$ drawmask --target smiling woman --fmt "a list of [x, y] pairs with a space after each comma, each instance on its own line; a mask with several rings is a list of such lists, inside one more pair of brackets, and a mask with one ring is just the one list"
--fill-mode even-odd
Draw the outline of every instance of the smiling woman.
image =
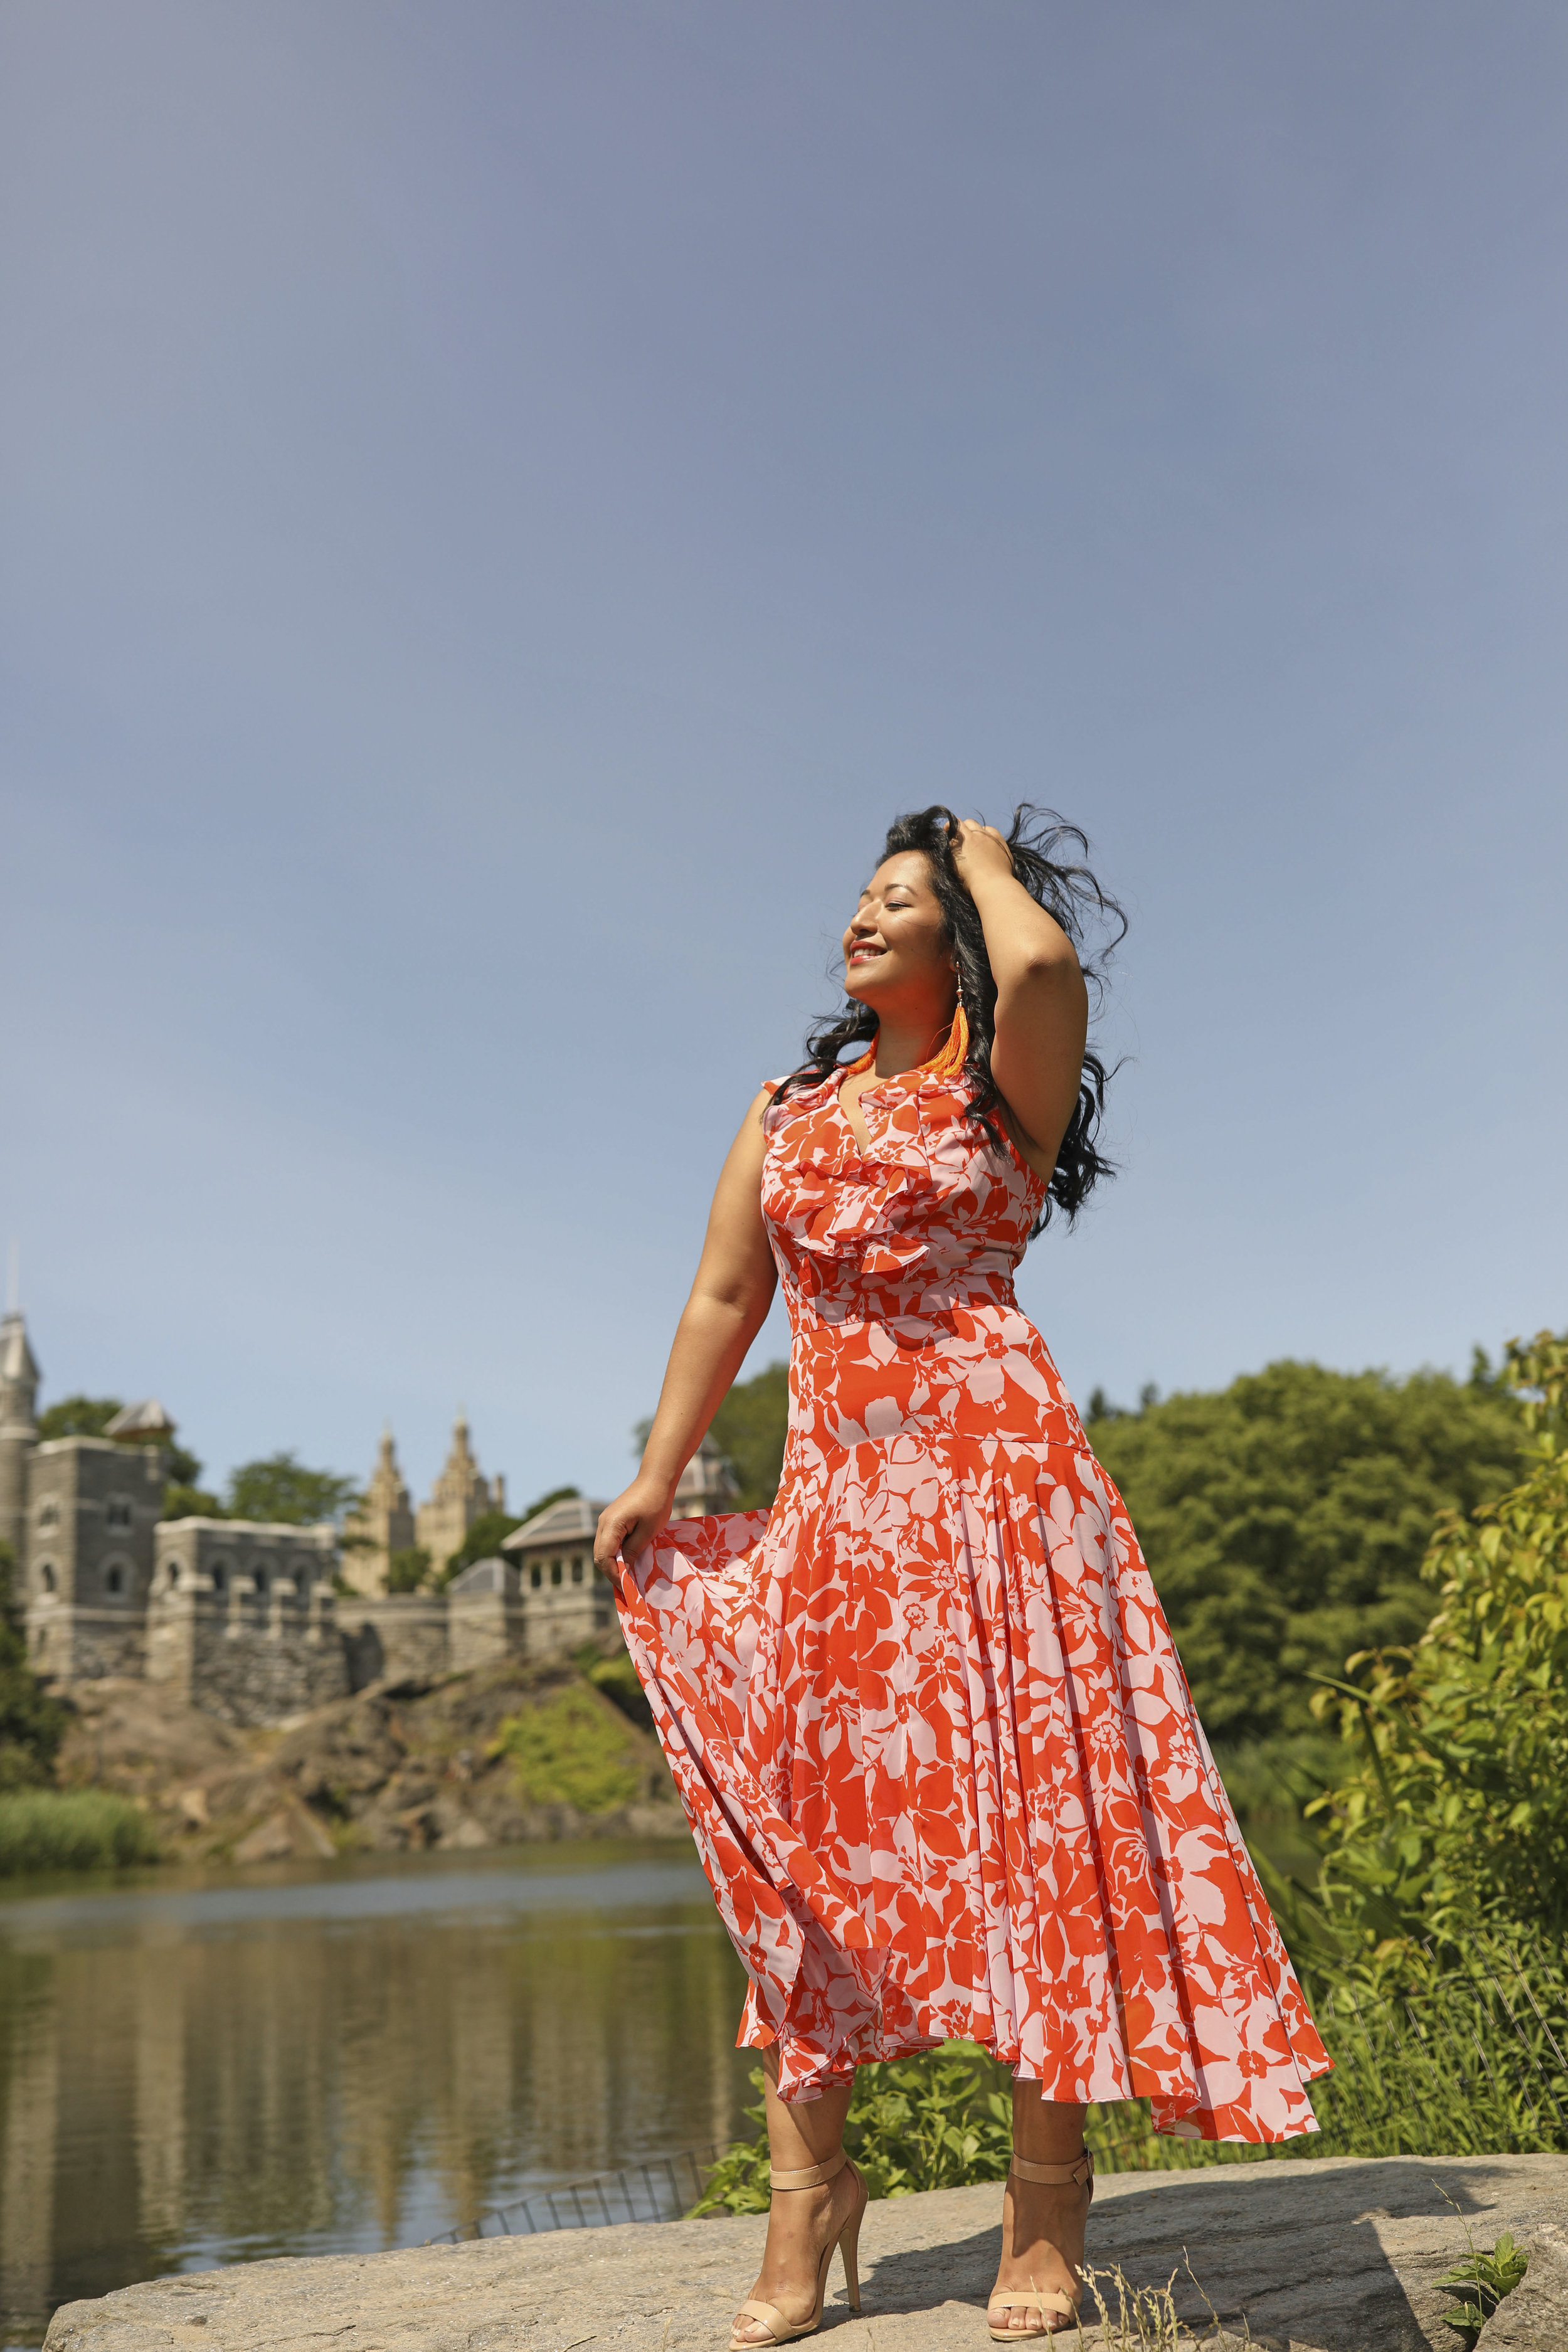
[[[951, 1032], [956, 994], [968, 1030], [963, 1062], [976, 1082], [971, 1109], [996, 1143], [994, 1116], [1000, 1111], [1009, 1138], [1047, 1182], [1047, 1196], [1035, 1233], [1059, 1205], [1071, 1219], [1098, 1179], [1112, 1172], [1093, 1142], [1103, 1106], [1107, 1071], [1086, 1044], [1089, 991], [1099, 987], [1099, 971], [1080, 956], [1090, 915], [1107, 923], [1106, 960], [1126, 931], [1125, 917], [1086, 866], [1061, 863], [1061, 849], [1089, 847], [1082, 833], [1049, 814], [1020, 808], [1007, 836], [936, 808], [898, 820], [889, 830], [881, 861], [844, 933], [846, 1013], [812, 1030], [805, 1065], [777, 1092], [830, 1076], [850, 1045], [877, 1039], [877, 1072], [898, 1068], [900, 1052], [916, 1061]], [[1047, 1000], [1038, 1045], [1015, 1072], [1005, 1066], [1015, 1033], [1030, 1025], [1022, 1000], [1031, 992]], [[987, 936], [973, 881], [1017, 884], [1037, 904], [1032, 915], [1009, 890]], [[858, 1099], [871, 1080], [868, 1075], [845, 1079], [839, 1096], [858, 1135]], [[993, 1067], [1002, 990], [1009, 992], [1003, 1024], [1003, 1077]], [[1050, 1153], [1020, 1123], [1031, 1115], [1042, 1136], [1059, 1139]]]
[[[752, 1980], [740, 2039], [763, 2050], [774, 2200], [759, 2287], [736, 2318], [736, 2346], [776, 2344], [817, 2326], [832, 2247], [841, 2246], [852, 2300], [866, 2187], [841, 2147], [856, 2067], [962, 2039], [984, 2045], [1014, 2073], [1014, 2146], [990, 2330], [999, 2341], [1053, 2333], [1076, 2319], [1092, 2169], [1082, 2138], [1085, 2104], [1150, 2097], [1161, 2130], [1205, 2138], [1274, 2140], [1316, 2128], [1305, 2083], [1328, 2064], [1210, 1758], [1136, 1537], [1012, 1280], [1052, 1203], [1071, 1215], [1105, 1168], [1094, 1146], [1105, 1073], [1086, 1047], [1089, 990], [1077, 944], [1089, 908], [1119, 919], [1091, 875], [1046, 854], [1077, 834], [1019, 811], [1010, 837], [937, 808], [898, 822], [844, 931], [846, 1015], [814, 1033], [804, 1066], [758, 1095], [728, 1158], [637, 1479], [600, 1518], [595, 1556], [615, 1576], [625, 1632], [722, 1916]], [[789, 1435], [773, 1509], [668, 1524], [677, 1484], [783, 1279], [793, 1322]]]

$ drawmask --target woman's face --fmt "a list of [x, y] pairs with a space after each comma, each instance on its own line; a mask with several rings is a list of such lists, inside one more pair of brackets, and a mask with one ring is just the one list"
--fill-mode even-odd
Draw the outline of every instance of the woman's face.
[[913, 850], [890, 856], [874, 873], [843, 936], [846, 992], [883, 1014], [897, 1013], [910, 1018], [928, 1018], [934, 1024], [950, 1019], [957, 992], [956, 973], [926, 859]]

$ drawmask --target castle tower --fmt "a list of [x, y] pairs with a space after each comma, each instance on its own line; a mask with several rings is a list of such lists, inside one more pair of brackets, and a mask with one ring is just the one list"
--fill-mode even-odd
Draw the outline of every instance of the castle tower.
[[391, 1555], [411, 1548], [416, 1542], [416, 1524], [409, 1493], [398, 1465], [391, 1429], [383, 1432], [376, 1466], [366, 1485], [363, 1507], [344, 1521], [340, 1573], [354, 1591], [368, 1596], [386, 1593]]
[[489, 1511], [504, 1509], [504, 1482], [498, 1477], [492, 1485], [483, 1477], [470, 1451], [467, 1419], [459, 1411], [447, 1459], [428, 1499], [417, 1508], [416, 1541], [429, 1551], [434, 1568], [439, 1572], [454, 1551], [458, 1549], [473, 1522]]
[[24, 1589], [30, 1457], [37, 1441], [35, 1401], [41, 1372], [32, 1354], [22, 1313], [15, 1309], [0, 1318], [0, 1541], [9, 1546], [16, 1568], [15, 1591], [19, 1598]]

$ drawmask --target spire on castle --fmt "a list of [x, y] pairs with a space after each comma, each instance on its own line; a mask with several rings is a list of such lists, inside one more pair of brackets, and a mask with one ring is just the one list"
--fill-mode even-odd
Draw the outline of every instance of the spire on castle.
[[460, 1548], [469, 1528], [481, 1517], [500, 1507], [499, 1484], [495, 1491], [480, 1472], [470, 1447], [468, 1422], [460, 1405], [454, 1424], [449, 1454], [427, 1499], [416, 1513], [417, 1541], [430, 1552], [433, 1562], [439, 1568]]
[[7, 1391], [25, 1391], [26, 1407], [26, 1418], [30, 1421], [41, 1371], [31, 1350], [24, 1314], [15, 1307], [0, 1318], [0, 1384]]
[[379, 1442], [378, 1457], [358, 1507], [344, 1518], [341, 1573], [354, 1590], [369, 1594], [385, 1593], [392, 1556], [414, 1546], [415, 1526], [409, 1494], [398, 1464], [391, 1427], [385, 1425]]

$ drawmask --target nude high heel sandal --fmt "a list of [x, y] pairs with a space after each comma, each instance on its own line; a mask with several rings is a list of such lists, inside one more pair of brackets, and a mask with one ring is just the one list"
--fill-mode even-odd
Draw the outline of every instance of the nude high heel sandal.
[[[1032, 2286], [1027, 2293], [997, 2289], [991, 2295], [987, 2312], [988, 2330], [992, 2342], [1002, 2344], [1027, 2343], [1064, 2332], [1059, 2328], [1044, 2325], [1014, 2329], [992, 2325], [992, 2314], [999, 2309], [1037, 2313], [1044, 2323], [1047, 2314], [1056, 2314], [1069, 2324], [1078, 2322], [1082, 2298], [1054, 2291], [1040, 2291]], [[1093, 2200], [1093, 2156], [1087, 2148], [1071, 2164], [1040, 2165], [1013, 2156], [1010, 2171], [1025, 2180], [1051, 2187], [1076, 2184], [1087, 2189], [1086, 2204]]]
[[[776, 2190], [802, 2190], [829, 2184], [847, 2166], [854, 2173], [859, 2194], [856, 2207], [835, 2241], [831, 2240], [822, 2254], [814, 2310], [805, 2321], [792, 2323], [775, 2305], [753, 2297], [740, 2304], [731, 2352], [765, 2352], [765, 2344], [781, 2345], [816, 2332], [820, 2326], [829, 2266], [836, 2244], [842, 2257], [850, 2308], [857, 2315], [861, 2309], [858, 2272], [858, 2240], [869, 2195], [863, 2179], [841, 2148], [837, 2156], [819, 2166], [782, 2171], [770, 2167], [770, 2188]], [[768, 2336], [761, 2341], [739, 2335], [740, 2323], [745, 2318], [756, 2318], [768, 2329]]]

